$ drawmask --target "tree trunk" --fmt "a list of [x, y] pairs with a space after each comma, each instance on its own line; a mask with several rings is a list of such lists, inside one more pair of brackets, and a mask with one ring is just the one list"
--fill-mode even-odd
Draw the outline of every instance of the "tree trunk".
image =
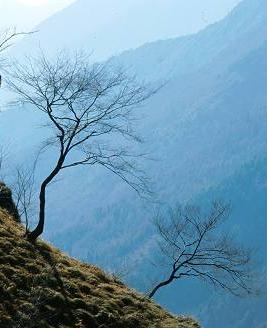
[[39, 219], [38, 224], [34, 230], [28, 234], [28, 238], [31, 242], [35, 242], [38, 237], [42, 234], [44, 229], [45, 215], [45, 211], [46, 193], [46, 188], [48, 184], [44, 182], [41, 187], [40, 193], [39, 196]]
[[169, 284], [173, 281], [174, 277], [172, 274], [169, 279], [160, 283], [156, 286], [155, 287], [149, 294], [148, 297], [151, 299], [161, 287], [163, 287]]
[[38, 237], [42, 234], [44, 230], [45, 217], [45, 213], [46, 193], [46, 189], [48, 185], [60, 171], [65, 158], [61, 156], [58, 161], [57, 165], [55, 168], [51, 173], [43, 182], [41, 186], [39, 197], [39, 219], [38, 224], [35, 229], [27, 235], [28, 240], [34, 243]]

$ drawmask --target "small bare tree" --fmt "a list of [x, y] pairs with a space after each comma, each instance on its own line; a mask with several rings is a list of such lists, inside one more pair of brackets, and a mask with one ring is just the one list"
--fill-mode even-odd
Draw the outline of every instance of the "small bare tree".
[[0, 174], [3, 168], [4, 162], [6, 157], [6, 153], [3, 146], [0, 146]]
[[147, 191], [147, 182], [144, 174], [138, 167], [135, 160], [139, 155], [131, 151], [127, 141], [132, 140], [138, 142], [142, 141], [134, 134], [133, 124], [135, 117], [134, 109], [152, 94], [144, 85], [140, 85], [134, 78], [129, 78], [121, 69], [117, 69], [109, 63], [105, 64], [90, 65], [86, 56], [80, 54], [71, 57], [61, 52], [55, 60], [49, 60], [43, 53], [37, 58], [28, 58], [26, 64], [15, 64], [9, 83], [10, 88], [17, 93], [21, 102], [32, 105], [34, 109], [43, 112], [46, 125], [52, 129], [51, 137], [46, 142], [46, 146], [54, 146], [57, 157], [56, 163], [50, 173], [42, 182], [39, 195], [40, 204], [38, 225], [29, 235], [30, 240], [34, 241], [43, 233], [45, 218], [46, 189], [49, 184], [61, 171], [81, 165], [85, 166], [100, 165], [118, 176], [138, 192], [142, 193]]
[[183, 278], [196, 278], [201, 279], [217, 288], [221, 288], [230, 293], [239, 296], [247, 294], [255, 293], [251, 252], [234, 242], [232, 237], [221, 229], [221, 225], [229, 215], [229, 206], [218, 202], [213, 204], [211, 211], [208, 215], [202, 215], [199, 209], [195, 207], [179, 208], [174, 210], [170, 209], [168, 215], [158, 216], [155, 222], [160, 238], [159, 246], [164, 259], [164, 263], [170, 270], [167, 278], [156, 285], [149, 294], [150, 299], [157, 293], [159, 289]]
[[31, 170], [21, 167], [16, 168], [16, 173], [15, 182], [13, 188], [13, 193], [15, 201], [15, 205], [17, 209], [21, 222], [25, 223], [26, 235], [29, 233], [29, 218], [32, 212], [32, 210], [35, 187], [35, 169]]

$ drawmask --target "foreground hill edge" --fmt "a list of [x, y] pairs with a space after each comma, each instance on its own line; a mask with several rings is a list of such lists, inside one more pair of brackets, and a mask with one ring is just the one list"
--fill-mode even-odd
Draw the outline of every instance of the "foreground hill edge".
[[36, 245], [33, 245], [23, 238], [24, 230], [23, 226], [15, 221], [13, 217], [5, 210], [0, 208], [0, 327], [7, 328], [12, 327], [35, 327], [38, 320], [38, 327], [87, 327], [92, 328], [96, 327], [133, 328], [143, 327], [182, 328], [200, 327], [195, 321], [189, 318], [172, 316], [156, 304], [126, 286], [116, 278], [107, 275], [95, 266], [83, 263], [69, 257], [53, 247], [42, 241], [38, 241]]

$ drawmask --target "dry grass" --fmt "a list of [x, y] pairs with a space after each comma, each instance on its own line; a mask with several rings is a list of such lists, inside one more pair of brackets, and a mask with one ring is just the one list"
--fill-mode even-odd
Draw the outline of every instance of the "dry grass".
[[32, 328], [36, 327], [43, 328], [59, 327], [64, 328], [70, 327], [107, 328], [188, 328], [199, 327], [197, 323], [187, 318], [176, 318], [165, 311], [157, 305], [145, 298], [116, 279], [107, 275], [97, 267], [85, 264], [70, 258], [58, 250], [41, 241], [34, 246], [23, 238], [24, 229], [5, 211], [0, 209], [0, 328]]

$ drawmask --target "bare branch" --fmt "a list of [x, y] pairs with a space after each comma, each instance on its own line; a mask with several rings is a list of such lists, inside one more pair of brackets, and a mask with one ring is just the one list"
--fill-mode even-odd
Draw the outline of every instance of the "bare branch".
[[[28, 35], [36, 32], [37, 31], [27, 32], [17, 32], [16, 28], [7, 28], [7, 29], [0, 31], [0, 55], [5, 51], [10, 48], [13, 44], [13, 40], [21, 36]], [[5, 59], [1, 58], [0, 61], [1, 66], [4, 66]]]
[[155, 224], [161, 239], [160, 244], [160, 249], [164, 256], [169, 259], [169, 263], [170, 273], [167, 279], [155, 286], [148, 297], [153, 297], [159, 289], [171, 283], [172, 281], [186, 277], [193, 277], [201, 279], [211, 284], [215, 287], [221, 288], [237, 296], [259, 292], [254, 285], [254, 280], [251, 251], [242, 247], [234, 242], [232, 237], [221, 229], [222, 223], [229, 217], [230, 206], [215, 201], [208, 215], [203, 215], [198, 208], [194, 207], [178, 208], [174, 210], [170, 209], [167, 216], [160, 216], [155, 220]]
[[136, 160], [144, 154], [135, 154], [129, 151], [130, 147], [129, 142], [141, 142], [140, 138], [134, 132], [134, 123], [136, 116], [136, 109], [156, 91], [138, 82], [136, 78], [127, 76], [122, 68], [114, 67], [109, 63], [90, 65], [86, 56], [80, 54], [70, 57], [62, 51], [55, 60], [51, 62], [43, 53], [37, 58], [27, 58], [26, 64], [14, 63], [8, 82], [9, 87], [18, 95], [18, 102], [33, 105], [33, 109], [43, 111], [47, 126], [52, 128], [53, 134], [45, 144], [57, 146], [58, 158], [54, 168], [44, 180], [41, 187], [40, 196], [41, 203], [39, 232], [43, 229], [45, 193], [46, 188], [61, 170], [81, 165], [85, 166], [98, 165], [105, 168], [120, 178], [141, 195], [149, 194], [148, 181]]

